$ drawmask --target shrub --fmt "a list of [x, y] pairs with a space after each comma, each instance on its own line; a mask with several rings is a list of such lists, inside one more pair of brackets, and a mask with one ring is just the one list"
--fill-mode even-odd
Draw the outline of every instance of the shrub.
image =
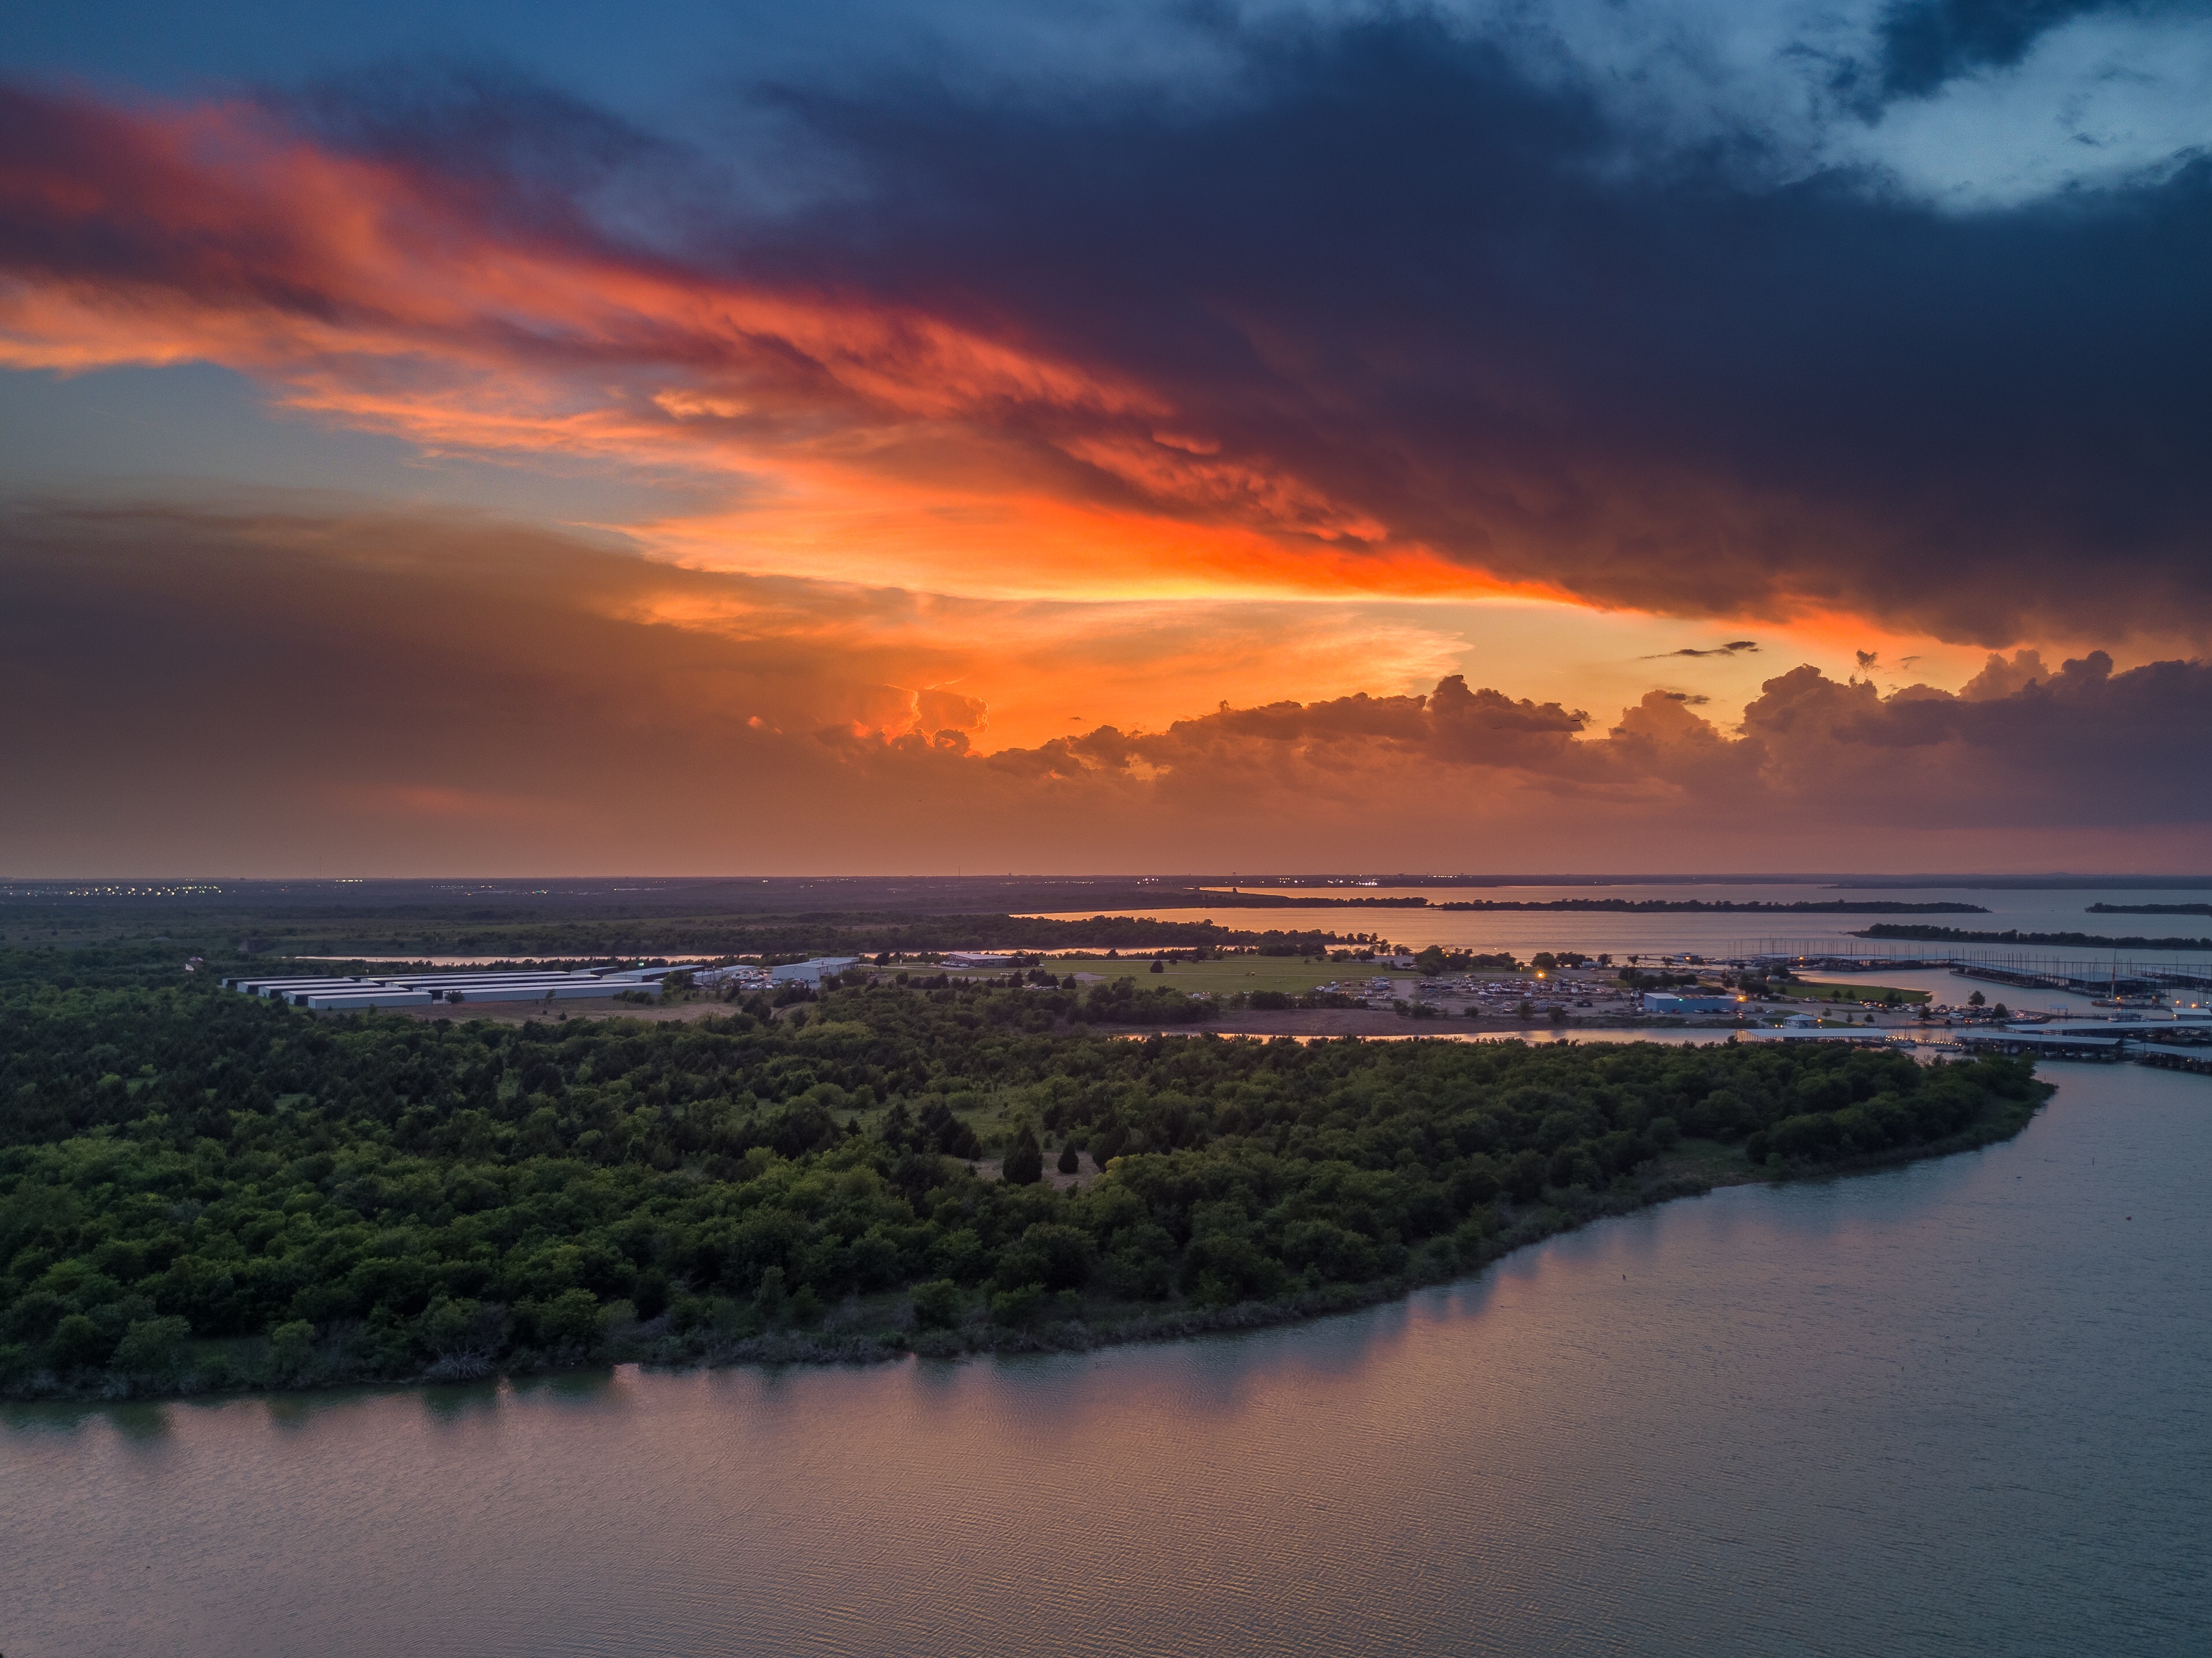
[[963, 1296], [958, 1285], [948, 1278], [940, 1278], [916, 1284], [909, 1293], [917, 1324], [925, 1328], [951, 1328], [958, 1324]]
[[589, 1347], [597, 1340], [600, 1331], [599, 1307], [590, 1291], [574, 1288], [542, 1303], [526, 1303], [520, 1309], [538, 1346], [567, 1350]]
[[280, 1382], [296, 1382], [306, 1378], [314, 1362], [314, 1327], [303, 1320], [279, 1324], [270, 1332], [270, 1359], [272, 1376]]
[[133, 1382], [158, 1382], [172, 1380], [182, 1367], [190, 1335], [190, 1325], [181, 1317], [172, 1315], [130, 1323], [112, 1357], [115, 1367]]
[[1013, 1289], [993, 1293], [988, 1303], [993, 1322], [1012, 1327], [1026, 1325], [1035, 1317], [1045, 1297], [1046, 1291], [1042, 1284], [1030, 1283]]

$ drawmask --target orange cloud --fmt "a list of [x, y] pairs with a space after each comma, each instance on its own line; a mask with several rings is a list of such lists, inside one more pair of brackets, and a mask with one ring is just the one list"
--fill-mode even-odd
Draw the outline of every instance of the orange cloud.
[[[2127, 241], [2128, 214], [2005, 226], [1878, 210], [1848, 193], [1742, 197], [1694, 173], [1625, 190], [1580, 149], [1591, 130], [1526, 88], [1445, 76], [1415, 119], [1415, 88], [1376, 62], [1273, 84], [1160, 144], [1156, 112], [1106, 103], [1066, 124], [999, 109], [972, 123], [913, 88], [883, 88], [866, 133], [820, 101], [793, 117], [883, 199], [864, 214], [819, 197], [780, 217], [694, 208], [702, 170], [672, 152], [606, 184], [562, 113], [472, 93], [461, 113], [520, 134], [542, 167], [480, 139], [440, 143], [440, 110], [385, 111], [370, 92], [296, 118], [246, 102], [124, 106], [0, 88], [0, 365], [64, 374], [124, 364], [219, 362], [255, 377], [284, 407], [441, 452], [522, 459], [592, 456], [684, 484], [686, 505], [627, 528], [660, 556], [693, 565], [1004, 598], [1545, 598], [1561, 604], [1835, 629], [1889, 671], [1921, 631], [1984, 649], [2068, 635], [2202, 646], [2204, 499], [2170, 437], [2189, 422], [2185, 361], [2154, 343], [2188, 324], [2187, 284]], [[1407, 145], [1461, 181], [1465, 215], [1370, 200], [1370, 179], [1402, 174]], [[2119, 337], [2047, 356], [2042, 346], [2147, 271]], [[1344, 143], [1320, 167], [1256, 138], [1322, 110]], [[1885, 246], [1917, 281], [1866, 284], [1859, 258]], [[1068, 209], [1069, 162], [1117, 158]], [[2124, 558], [2129, 582], [2083, 586], [2078, 572], [2099, 557]], [[382, 149], [315, 135], [357, 117]], [[1338, 126], [1355, 83], [1376, 125]]]
[[441, 451], [604, 457], [727, 478], [746, 503], [717, 516], [646, 526], [647, 544], [690, 562], [1013, 596], [1486, 592], [1499, 585], [1416, 545], [1395, 544], [1375, 518], [1278, 467], [1224, 453], [1218, 440], [1170, 430], [1176, 411], [1158, 392], [1110, 371], [863, 295], [716, 276], [615, 246], [566, 220], [553, 228], [512, 223], [469, 187], [406, 164], [320, 148], [244, 104], [123, 112], [81, 101], [31, 98], [45, 142], [0, 160], [0, 365], [69, 374], [122, 365], [213, 361], [258, 377], [286, 406]]
[[[1966, 696], [1923, 688], [1893, 696], [1801, 666], [1769, 677], [1732, 736], [1678, 695], [1651, 691], [1614, 720], [1445, 673], [1416, 694], [1362, 680], [1379, 658], [1339, 662], [1342, 693], [1251, 701], [1141, 729], [1106, 718], [1088, 691], [1160, 681], [1188, 708], [1195, 675], [1246, 619], [1185, 606], [1110, 608], [957, 601], [677, 569], [536, 532], [430, 516], [334, 519], [170, 513], [17, 513], [0, 523], [0, 740], [13, 790], [0, 846], [13, 867], [358, 869], [679, 869], [1156, 868], [1371, 865], [1379, 845], [1412, 865], [1459, 867], [1471, 846], [1506, 864], [1618, 866], [1732, 867], [1928, 864], [1982, 840], [1981, 863], [2172, 861], [2200, 841], [2212, 807], [2200, 769], [2169, 764], [2172, 732], [2212, 714], [2212, 668], [2179, 661], [2118, 671], [2100, 653], [2049, 668], [2015, 659]], [[1066, 714], [1000, 716], [1058, 659]]]

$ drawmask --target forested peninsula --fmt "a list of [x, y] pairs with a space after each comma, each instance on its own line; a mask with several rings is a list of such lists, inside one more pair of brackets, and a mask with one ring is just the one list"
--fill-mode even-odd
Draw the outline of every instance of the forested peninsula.
[[514, 1024], [309, 1015], [160, 971], [97, 972], [52, 956], [0, 961], [0, 1389], [11, 1396], [144, 1394], [481, 1376], [623, 1360], [854, 1359], [1000, 1349], [1070, 1349], [1322, 1314], [1453, 1277], [1560, 1229], [1733, 1179], [1783, 1176], [1954, 1150], [2017, 1133], [2048, 1092], [2024, 1060], [1922, 1065], [1901, 1054], [1832, 1046], [1322, 1042], [1110, 1034], [1094, 1018], [1143, 994], [1123, 983], [1095, 990], [854, 986], [779, 1007], [760, 999], [695, 1023], [578, 1019]]

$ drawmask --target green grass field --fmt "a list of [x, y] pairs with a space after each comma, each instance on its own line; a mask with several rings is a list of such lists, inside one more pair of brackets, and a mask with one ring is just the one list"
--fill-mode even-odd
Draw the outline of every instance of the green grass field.
[[1915, 1005], [1932, 999], [1928, 992], [1869, 983], [1802, 983], [1790, 986], [1786, 993], [1793, 997], [1810, 1001], [1884, 1004], [1893, 995], [1900, 1005]]

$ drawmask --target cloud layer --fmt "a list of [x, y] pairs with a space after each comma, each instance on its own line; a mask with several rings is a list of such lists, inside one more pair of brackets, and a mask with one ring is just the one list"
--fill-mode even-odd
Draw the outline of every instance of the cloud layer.
[[620, 479], [599, 523], [531, 525], [210, 488], [198, 510], [112, 465], [69, 508], [16, 501], [0, 525], [0, 757], [14, 786], [0, 852], [21, 868], [1294, 867], [1390, 861], [1444, 867], [2192, 863], [2209, 811], [2200, 757], [2212, 632], [2212, 24], [2162, 2], [1460, 0], [1426, 8], [1297, 0], [1193, 9], [1133, 1], [1049, 16], [1018, 5], [884, 19], [867, 51], [831, 51], [850, 15], [783, 16], [761, 64], [690, 66], [681, 119], [576, 78], [434, 63], [167, 98], [0, 81], [0, 363], [58, 402], [51, 376], [128, 391], [124, 366], [221, 365], [325, 443], [467, 460], [453, 471]]
[[2195, 459], [2212, 440], [2211, 173], [2201, 163], [2141, 185], [1963, 216], [1912, 203], [1848, 173], [1750, 183], [1732, 155], [1692, 153], [1623, 175], [1620, 118], [1577, 83], [1543, 80], [1485, 37], [1409, 14], [1344, 23], [1277, 22], [1224, 36], [1232, 71], [1196, 100], [1137, 86], [1060, 104], [965, 94], [935, 78], [789, 88], [775, 102], [781, 133], [837, 191], [774, 216], [733, 205], [701, 158], [568, 100], [491, 78], [384, 78], [276, 102], [131, 108], [16, 88], [0, 102], [0, 361], [48, 371], [207, 359], [257, 375], [291, 407], [438, 447], [516, 455], [592, 454], [718, 479], [726, 507], [631, 528], [687, 562], [999, 595], [1529, 592], [1694, 617], [1858, 616], [1956, 641], [2001, 646], [2056, 635], [2200, 641], [2212, 626], [2212, 482]]
[[970, 644], [907, 635], [889, 595], [880, 628], [860, 626], [852, 593], [687, 571], [499, 525], [300, 514], [236, 519], [147, 512], [11, 515], [0, 538], [0, 747], [10, 756], [10, 804], [0, 865], [19, 875], [105, 870], [339, 872], [1050, 869], [1346, 865], [1385, 844], [1413, 866], [1758, 866], [2186, 863], [2212, 817], [2212, 786], [2174, 743], [2212, 714], [2212, 665], [2177, 660], [2114, 673], [2108, 659], [1999, 659], [1960, 695], [1920, 685], [1888, 695], [1802, 667], [1776, 674], [1729, 731], [1663, 689], [1605, 720], [1448, 676], [1425, 695], [1356, 695], [1219, 710], [1148, 731], [1089, 723], [1075, 734], [979, 752], [991, 713], [959, 688], [915, 683], [1019, 633], [1018, 616], [973, 616]]

